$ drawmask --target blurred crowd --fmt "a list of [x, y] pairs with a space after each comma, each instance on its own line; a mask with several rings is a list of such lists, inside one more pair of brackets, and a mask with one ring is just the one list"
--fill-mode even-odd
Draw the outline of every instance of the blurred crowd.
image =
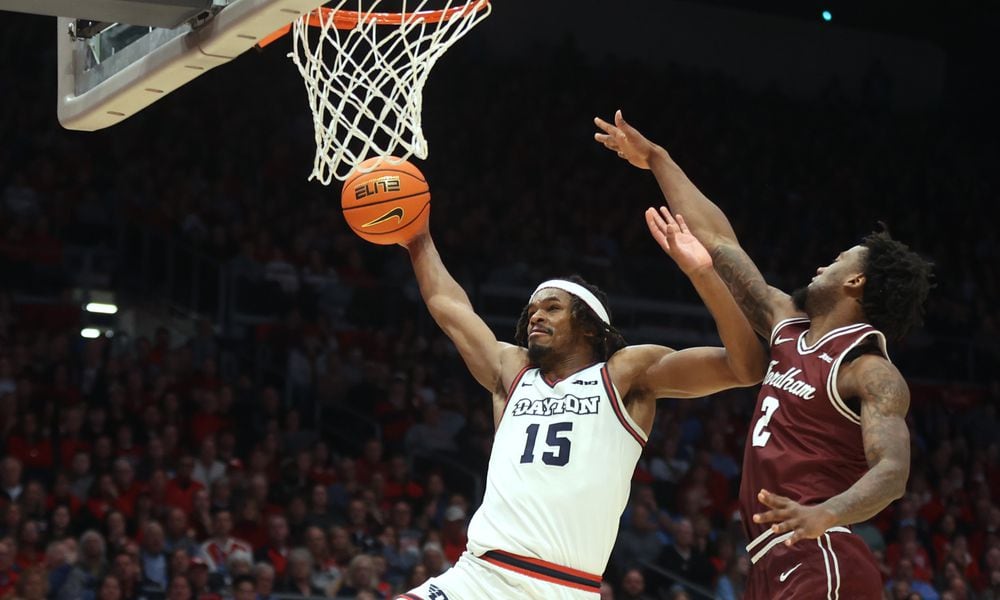
[[[113, 129], [90, 133], [66, 132], [55, 121], [51, 52], [1, 64], [0, 164], [0, 457], [0, 598], [50, 599], [335, 597], [387, 598], [445, 570], [464, 550], [466, 525], [479, 500], [473, 474], [485, 474], [493, 430], [489, 402], [420, 305], [404, 250], [366, 245], [345, 228], [333, 190], [305, 180], [312, 150], [311, 120], [293, 67], [275, 46], [206, 75]], [[591, 141], [591, 117], [619, 109], [648, 135], [664, 144], [699, 185], [728, 211], [745, 245], [772, 283], [788, 290], [885, 219], [893, 233], [938, 263], [926, 327], [890, 352], [912, 384], [912, 466], [908, 494], [877, 517], [856, 527], [879, 558], [889, 599], [1000, 599], [1000, 484], [998, 240], [995, 228], [980, 216], [997, 195], [997, 142], [954, 114], [896, 114], [877, 95], [859, 103], [845, 99], [834, 81], [821, 99], [792, 99], [768, 90], [749, 92], [711, 73], [614, 61], [587, 66], [569, 43], [541, 50], [531, 66], [471, 51], [450, 54], [431, 78], [425, 104], [430, 158], [421, 164], [433, 192], [432, 229], [450, 271], [472, 290], [487, 284], [530, 286], [545, 276], [579, 273], [616, 295], [697, 303], [690, 286], [647, 238], [640, 212], [660, 197], [650, 175], [623, 164]], [[698, 400], [661, 402], [608, 569], [602, 598], [740, 598], [749, 565], [734, 504], [753, 393], [744, 389]], [[157, 289], [137, 289], [137, 271], [156, 267], [138, 261], [119, 233], [132, 226], [157, 232], [216, 261], [234, 280], [234, 312], [255, 317], [252, 326], [229, 330], [209, 311], [183, 337], [165, 326], [150, 334], [83, 340], [69, 248], [99, 248], [116, 253], [108, 272], [111, 286], [133, 302], [157, 303]], [[24, 21], [23, 30], [0, 40], [9, 57], [33, 35], [48, 35], [50, 22]], [[267, 364], [230, 359], [250, 348]]]

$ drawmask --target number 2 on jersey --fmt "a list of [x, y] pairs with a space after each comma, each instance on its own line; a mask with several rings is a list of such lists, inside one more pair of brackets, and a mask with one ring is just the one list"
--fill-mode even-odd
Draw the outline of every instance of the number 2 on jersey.
[[[547, 451], [542, 454], [542, 462], [551, 466], [564, 466], [568, 463], [570, 450], [570, 439], [558, 436], [560, 433], [572, 431], [573, 422], [559, 422], [548, 425], [546, 437], [546, 444], [556, 452]], [[525, 448], [520, 460], [521, 464], [534, 462], [534, 448], [540, 425], [536, 423], [528, 426], [526, 431], [527, 437]]]
[[753, 431], [752, 441], [752, 445], [756, 447], [765, 447], [770, 438], [772, 432], [765, 430], [771, 419], [780, 406], [778, 399], [772, 396], [766, 396], [762, 402], [761, 409], [763, 414], [757, 421]]

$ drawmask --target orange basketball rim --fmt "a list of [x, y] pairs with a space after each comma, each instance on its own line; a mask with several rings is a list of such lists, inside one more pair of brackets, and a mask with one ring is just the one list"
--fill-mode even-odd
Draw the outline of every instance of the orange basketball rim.
[[[373, 21], [379, 25], [399, 25], [417, 20], [421, 20], [426, 23], [436, 23], [478, 12], [490, 6], [489, 0], [471, 0], [465, 4], [442, 10], [430, 10], [410, 12], [367, 12], [320, 7], [310, 12], [308, 16], [308, 25], [316, 27], [321, 27], [332, 19], [334, 28], [342, 30], [350, 30], [356, 28], [359, 24]], [[288, 34], [292, 26], [290, 23], [262, 39], [257, 45], [262, 48]]]

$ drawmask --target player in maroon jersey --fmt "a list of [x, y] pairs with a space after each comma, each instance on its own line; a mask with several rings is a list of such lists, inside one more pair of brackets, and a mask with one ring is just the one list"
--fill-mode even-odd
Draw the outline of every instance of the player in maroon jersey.
[[[839, 254], [831, 264], [820, 268], [808, 286], [790, 295], [769, 286], [740, 245], [725, 214], [694, 185], [663, 148], [649, 141], [623, 119], [619, 110], [613, 124], [594, 119], [601, 131], [594, 138], [635, 166], [652, 170], [673, 213], [684, 216], [692, 233], [707, 247], [719, 272], [757, 332], [770, 342], [770, 364], [760, 391], [745, 449], [739, 502], [752, 566], [746, 594], [747, 599], [807, 598], [882, 599], [881, 578], [867, 545], [846, 526], [871, 518], [904, 493], [909, 470], [909, 433], [904, 419], [910, 402], [906, 382], [889, 360], [884, 338], [897, 339], [922, 321], [923, 305], [931, 285], [931, 264], [883, 231], [866, 236], [861, 243]], [[648, 218], [656, 220], [656, 212], [651, 209]]]

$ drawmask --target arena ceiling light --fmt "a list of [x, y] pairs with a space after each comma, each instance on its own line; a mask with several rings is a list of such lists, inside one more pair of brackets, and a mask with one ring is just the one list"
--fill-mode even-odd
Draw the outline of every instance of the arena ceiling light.
[[96, 302], [90, 302], [85, 305], [85, 310], [90, 313], [109, 314], [116, 314], [118, 311], [118, 306], [112, 303]]

